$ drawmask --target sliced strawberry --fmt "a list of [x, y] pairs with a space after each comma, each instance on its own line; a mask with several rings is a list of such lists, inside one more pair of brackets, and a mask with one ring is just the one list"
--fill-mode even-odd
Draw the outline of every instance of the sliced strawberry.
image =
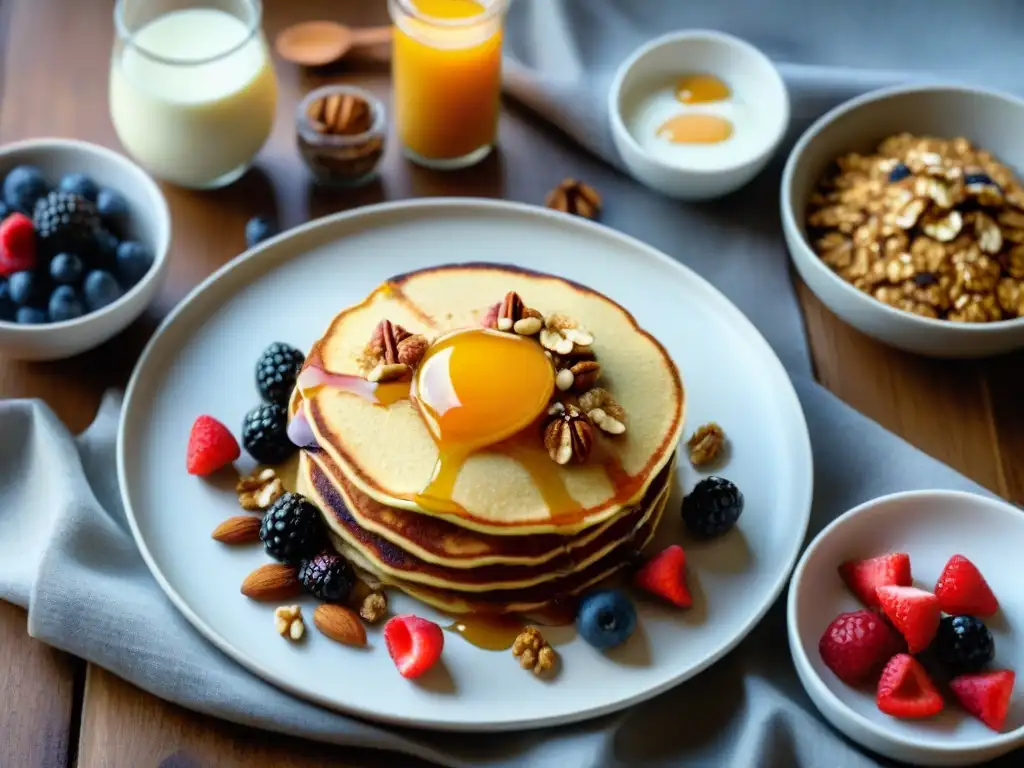
[[908, 553], [896, 552], [864, 560], [843, 562], [838, 568], [839, 574], [848, 587], [866, 607], [878, 608], [879, 604], [876, 592], [878, 586], [910, 586], [912, 582], [910, 559]]
[[200, 415], [192, 426], [189, 438], [186, 457], [186, 466], [189, 474], [203, 476], [208, 475], [239, 458], [241, 452], [238, 442], [227, 428], [220, 422], [208, 415]]
[[660, 597], [681, 608], [689, 608], [692, 604], [692, 598], [687, 586], [685, 565], [686, 559], [684, 550], [678, 545], [671, 545], [653, 557], [633, 575], [633, 586]]
[[443, 650], [444, 640], [443, 632], [440, 626], [428, 620], [409, 614], [394, 617], [387, 622], [383, 630], [386, 647], [400, 674], [409, 679], [417, 678], [429, 670], [439, 659]]
[[873, 677], [891, 657], [904, 649], [903, 640], [880, 615], [873, 611], [862, 609], [857, 611], [839, 614], [826, 629], [819, 641], [819, 652], [824, 663], [838, 677], [849, 685], [858, 685]]
[[911, 653], [918, 653], [928, 647], [937, 632], [940, 619], [940, 610], [936, 595], [917, 588], [905, 586], [881, 586], [876, 591], [880, 605], [887, 618], [903, 636]]
[[880, 711], [891, 716], [901, 718], [923, 718], [937, 714], [943, 709], [944, 703], [942, 697], [928, 676], [923, 666], [914, 658], [908, 654], [896, 654], [883, 669], [878, 683], [876, 702]]
[[953, 678], [950, 682], [950, 687], [964, 709], [995, 731], [1001, 732], [1005, 722], [1015, 680], [1015, 672], [1008, 670], [963, 675]]
[[946, 564], [935, 586], [935, 591], [941, 610], [951, 615], [972, 615], [978, 617], [990, 617], [998, 611], [998, 602], [991, 589], [977, 567], [965, 557], [956, 553]]

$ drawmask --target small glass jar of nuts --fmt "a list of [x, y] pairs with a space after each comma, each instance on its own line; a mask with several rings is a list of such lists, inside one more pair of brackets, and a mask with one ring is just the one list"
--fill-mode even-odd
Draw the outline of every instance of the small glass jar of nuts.
[[343, 85], [328, 85], [310, 92], [299, 105], [296, 118], [298, 144], [301, 155], [318, 183], [328, 186], [354, 187], [362, 185], [373, 179], [383, 154], [386, 131], [385, 109], [380, 100], [364, 89]]

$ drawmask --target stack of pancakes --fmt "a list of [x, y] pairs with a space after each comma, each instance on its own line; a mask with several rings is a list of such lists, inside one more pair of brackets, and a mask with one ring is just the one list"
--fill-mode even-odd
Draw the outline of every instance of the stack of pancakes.
[[627, 432], [617, 436], [595, 431], [595, 460], [559, 465], [548, 456], [537, 421], [516, 438], [517, 451], [481, 448], [460, 462], [449, 505], [424, 504], [423, 492], [435, 476], [443, 447], [429, 429], [414, 398], [390, 398], [385, 402], [343, 386], [297, 387], [291, 402], [292, 418], [306, 418], [318, 445], [301, 450], [297, 490], [320, 507], [336, 547], [353, 565], [377, 579], [447, 612], [534, 612], [574, 596], [626, 565], [654, 534], [670, 491], [675, 452], [683, 427], [684, 398], [680, 375], [661, 344], [637, 326], [631, 315], [605, 296], [558, 278], [494, 265], [450, 265], [409, 274], [387, 281], [364, 301], [339, 313], [306, 361], [330, 375], [366, 377], [366, 343], [382, 319], [433, 340], [463, 329], [480, 328], [491, 305], [513, 290], [540, 313], [556, 313], [576, 319], [594, 336], [592, 350], [601, 367], [601, 382], [627, 414]]

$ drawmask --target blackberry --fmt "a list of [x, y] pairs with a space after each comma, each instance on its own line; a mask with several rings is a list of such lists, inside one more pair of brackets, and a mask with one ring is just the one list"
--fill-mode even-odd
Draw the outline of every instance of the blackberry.
[[702, 538], [713, 538], [724, 534], [734, 526], [742, 513], [744, 506], [744, 496], [732, 481], [719, 477], [711, 476], [700, 481], [684, 499], [682, 506], [682, 519], [691, 533]]
[[266, 401], [286, 407], [291, 394], [299, 371], [305, 360], [303, 353], [297, 349], [282, 342], [274, 342], [261, 355], [256, 366], [256, 382], [261, 395]]
[[274, 403], [258, 405], [247, 413], [244, 420], [242, 430], [243, 445], [248, 453], [259, 462], [265, 464], [277, 464], [286, 460], [296, 450], [296, 446], [289, 439], [287, 433], [287, 412], [285, 408]]
[[277, 561], [293, 564], [297, 564], [320, 550], [323, 542], [323, 530], [319, 510], [301, 495], [286, 492], [275, 501], [265, 514], [260, 528], [260, 537], [268, 554]]
[[933, 646], [937, 656], [953, 675], [979, 672], [993, 658], [995, 649], [993, 636], [984, 623], [978, 618], [967, 615], [942, 617]]
[[55, 252], [62, 250], [79, 253], [83, 252], [94, 243], [101, 224], [95, 205], [84, 198], [66, 191], [53, 191], [38, 201], [35, 207], [33, 222], [37, 235], [41, 241]]
[[349, 563], [338, 554], [323, 552], [304, 562], [300, 567], [298, 576], [301, 583], [305, 589], [320, 600], [336, 603], [344, 602], [349, 596], [356, 582], [356, 576]]

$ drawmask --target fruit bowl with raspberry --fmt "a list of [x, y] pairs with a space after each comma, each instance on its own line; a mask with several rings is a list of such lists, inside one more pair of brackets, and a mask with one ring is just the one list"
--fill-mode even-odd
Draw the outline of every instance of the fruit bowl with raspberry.
[[887, 757], [918, 765], [974, 765], [1024, 746], [1024, 692], [1015, 684], [1018, 673], [1024, 671], [1024, 590], [1020, 589], [1021, 555], [1024, 550], [1024, 512], [1001, 500], [962, 492], [933, 490], [897, 493], [866, 502], [833, 521], [811, 542], [794, 571], [788, 598], [788, 633], [793, 662], [809, 697], [832, 725], [856, 742]]
[[167, 203], [154, 181], [134, 163], [109, 149], [79, 141], [60, 139], [38, 139], [0, 146], [0, 356], [25, 360], [53, 360], [74, 356], [104, 343], [130, 325], [153, 300], [165, 276], [171, 229]]

